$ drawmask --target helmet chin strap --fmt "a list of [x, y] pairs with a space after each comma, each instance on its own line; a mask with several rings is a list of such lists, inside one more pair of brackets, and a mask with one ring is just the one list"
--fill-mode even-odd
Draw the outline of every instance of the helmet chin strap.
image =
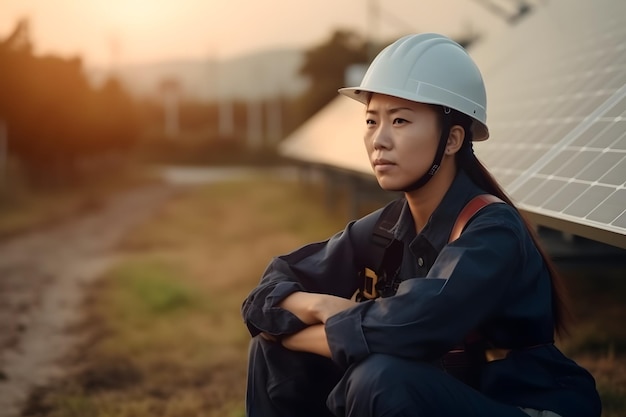
[[438, 147], [432, 164], [428, 171], [417, 180], [401, 191], [408, 192], [416, 190], [424, 186], [437, 172], [441, 164], [449, 136], [451, 125], [451, 115], [450, 117], [451, 110], [447, 107], [443, 107], [442, 127]]

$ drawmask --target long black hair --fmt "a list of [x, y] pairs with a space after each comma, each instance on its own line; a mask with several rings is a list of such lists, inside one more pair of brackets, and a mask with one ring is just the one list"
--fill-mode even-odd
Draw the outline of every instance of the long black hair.
[[[564, 279], [558, 271], [547, 252], [542, 246], [536, 231], [532, 224], [523, 213], [521, 213], [497, 181], [488, 170], [478, 159], [475, 155], [472, 148], [472, 118], [452, 109], [451, 114], [451, 126], [460, 125], [465, 131], [465, 138], [462, 146], [456, 155], [457, 167], [465, 171], [474, 183], [487, 192], [498, 197], [517, 210], [525, 225], [550, 274], [552, 291], [552, 313], [557, 335], [562, 336], [569, 334], [569, 329], [573, 321], [573, 316], [570, 301]], [[440, 119], [443, 120], [443, 110], [440, 110]]]

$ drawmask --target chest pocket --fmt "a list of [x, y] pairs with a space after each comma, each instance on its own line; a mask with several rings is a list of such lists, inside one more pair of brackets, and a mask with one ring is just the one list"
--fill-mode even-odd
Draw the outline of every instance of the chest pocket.
[[[405, 199], [399, 198], [388, 204], [381, 213], [374, 226], [365, 258], [367, 262], [360, 272], [360, 277], [362, 281], [362, 287], [355, 293], [354, 300], [359, 301], [369, 300], [394, 295], [400, 282], [399, 273], [403, 258], [404, 246], [402, 242], [395, 238], [393, 231], [404, 205]], [[498, 197], [488, 194], [483, 194], [475, 197], [466, 204], [459, 214], [449, 236], [448, 244], [459, 237], [470, 220], [482, 209], [488, 205], [495, 203], [504, 203]], [[426, 271], [431, 266], [427, 259], [417, 257], [417, 261], [420, 272]]]

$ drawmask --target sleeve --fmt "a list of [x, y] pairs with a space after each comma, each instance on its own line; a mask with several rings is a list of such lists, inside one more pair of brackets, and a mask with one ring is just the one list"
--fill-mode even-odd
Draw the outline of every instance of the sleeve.
[[301, 291], [330, 294], [346, 298], [350, 298], [359, 286], [358, 276], [363, 244], [369, 241], [379, 210], [361, 219], [349, 223], [343, 231], [338, 233], [326, 241], [309, 244], [288, 254], [274, 258], [267, 267], [258, 286], [252, 290], [241, 306], [244, 321], [252, 336], [265, 332], [272, 335], [279, 336], [294, 333], [306, 327], [296, 316], [277, 306], [283, 299], [294, 292]]
[[512, 207], [502, 205], [493, 205], [479, 214], [456, 241], [444, 247], [426, 277], [405, 280], [400, 285], [396, 295], [360, 303], [331, 317], [326, 323], [326, 332], [333, 359], [341, 366], [347, 366], [362, 359], [371, 353], [383, 353], [420, 360], [431, 360], [440, 356], [462, 340], [469, 332], [487, 319], [503, 300], [507, 288], [524, 261], [525, 255], [520, 236], [525, 231], [517, 214]]

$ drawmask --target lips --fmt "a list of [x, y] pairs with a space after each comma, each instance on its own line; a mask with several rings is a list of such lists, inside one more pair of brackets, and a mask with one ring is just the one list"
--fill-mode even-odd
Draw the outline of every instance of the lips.
[[377, 174], [378, 175], [383, 175], [393, 170], [396, 165], [395, 163], [389, 160], [382, 158], [378, 158], [373, 161], [373, 169]]
[[378, 158], [374, 160], [373, 165], [376, 166], [394, 165], [396, 164], [391, 161], [383, 158]]

